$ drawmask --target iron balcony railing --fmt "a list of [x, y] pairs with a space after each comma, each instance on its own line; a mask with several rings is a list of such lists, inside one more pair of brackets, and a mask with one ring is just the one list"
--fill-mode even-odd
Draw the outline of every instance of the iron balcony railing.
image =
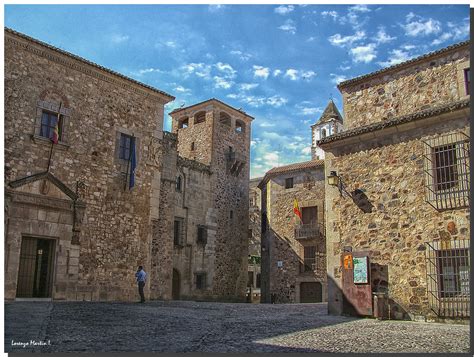
[[314, 239], [318, 239], [324, 235], [323, 225], [319, 223], [312, 223], [308, 224], [302, 224], [295, 226], [295, 239], [299, 240]]

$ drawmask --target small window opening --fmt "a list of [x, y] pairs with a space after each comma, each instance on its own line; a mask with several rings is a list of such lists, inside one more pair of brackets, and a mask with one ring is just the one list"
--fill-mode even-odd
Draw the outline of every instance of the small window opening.
[[182, 188], [182, 180], [181, 176], [177, 176], [176, 181], [176, 191], [181, 192]]
[[289, 178], [285, 179], [285, 189], [288, 189], [293, 188], [293, 178]]
[[206, 118], [206, 112], [204, 111], [202, 111], [194, 115], [194, 124], [196, 124], [200, 123], [205, 122]]
[[191, 145], [191, 151], [194, 151], [195, 149], [195, 142], [192, 142]]
[[243, 133], [245, 130], [245, 124], [242, 122], [237, 120], [235, 126], [236, 124], [235, 131], [238, 133]]
[[220, 112], [219, 121], [222, 124], [229, 126], [231, 126], [231, 118], [228, 114], [224, 112]]
[[466, 68], [465, 70], [464, 68], [464, 75], [465, 87], [466, 95], [470, 95], [470, 68]]
[[188, 127], [189, 123], [189, 118], [187, 117], [183, 118], [181, 118], [178, 123], [178, 127], [179, 129], [186, 128]]
[[205, 289], [206, 285], [206, 273], [196, 273], [196, 289], [200, 290]]
[[321, 138], [325, 138], [327, 136], [326, 131], [326, 129], [322, 129], [321, 132]]

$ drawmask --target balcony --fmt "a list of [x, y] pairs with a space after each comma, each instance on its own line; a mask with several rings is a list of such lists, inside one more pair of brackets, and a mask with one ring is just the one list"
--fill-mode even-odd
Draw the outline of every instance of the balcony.
[[246, 156], [243, 154], [238, 152], [232, 151], [231, 152], [227, 152], [226, 155], [227, 165], [231, 173], [236, 175], [237, 177], [244, 166], [246, 162]]
[[304, 240], [317, 239], [321, 237], [324, 233], [322, 224], [316, 223], [312, 223], [308, 224], [301, 224], [296, 226], [295, 229], [295, 239], [298, 240]]

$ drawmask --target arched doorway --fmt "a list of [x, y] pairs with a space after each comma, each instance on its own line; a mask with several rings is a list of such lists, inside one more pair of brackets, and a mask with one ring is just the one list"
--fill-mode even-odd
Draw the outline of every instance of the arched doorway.
[[172, 286], [172, 299], [175, 300], [179, 300], [180, 298], [180, 276], [179, 272], [175, 269], [173, 269]]

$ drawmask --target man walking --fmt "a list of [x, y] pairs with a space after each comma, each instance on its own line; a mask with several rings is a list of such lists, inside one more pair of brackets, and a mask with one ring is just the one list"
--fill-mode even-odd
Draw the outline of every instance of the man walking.
[[137, 271], [135, 275], [137, 280], [138, 285], [138, 289], [141, 299], [141, 301], [139, 302], [144, 303], [145, 301], [144, 290], [143, 290], [145, 285], [146, 279], [146, 273], [143, 269], [143, 266], [139, 266]]

